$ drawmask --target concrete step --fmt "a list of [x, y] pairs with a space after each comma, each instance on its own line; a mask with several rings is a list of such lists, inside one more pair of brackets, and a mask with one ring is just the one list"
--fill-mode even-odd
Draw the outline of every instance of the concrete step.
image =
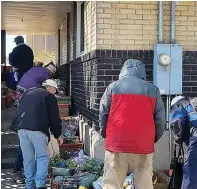
[[1, 145], [1, 159], [14, 158], [15, 158], [17, 153], [18, 147], [18, 145]]
[[14, 144], [14, 145], [18, 144], [18, 137], [17, 133], [10, 131], [3, 131], [5, 132], [1, 132], [1, 145], [9, 145]]
[[13, 169], [14, 167], [15, 158], [8, 158], [4, 159], [1, 159], [1, 169]]
[[12, 107], [4, 109], [1, 111], [1, 131], [8, 131], [12, 120], [13, 120], [14, 117], [16, 112], [16, 107]]

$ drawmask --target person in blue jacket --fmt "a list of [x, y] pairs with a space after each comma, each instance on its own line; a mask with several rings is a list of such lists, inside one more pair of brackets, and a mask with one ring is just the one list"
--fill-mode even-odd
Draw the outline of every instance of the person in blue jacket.
[[177, 96], [172, 100], [171, 107], [171, 111], [170, 120], [175, 132], [175, 143], [181, 144], [184, 142], [187, 146], [187, 155], [186, 160], [184, 164], [183, 174], [182, 187], [181, 189], [196, 189], [197, 187], [197, 112], [195, 108], [195, 104], [193, 103], [191, 99], [183, 96]]

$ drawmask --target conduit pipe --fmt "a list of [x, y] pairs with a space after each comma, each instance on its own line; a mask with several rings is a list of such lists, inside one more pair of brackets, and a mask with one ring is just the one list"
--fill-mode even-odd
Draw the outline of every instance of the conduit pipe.
[[159, 1], [159, 19], [158, 34], [158, 43], [163, 43], [163, 1]]
[[171, 32], [170, 37], [171, 35], [170, 39], [170, 43], [173, 44], [175, 43], [175, 28], [176, 24], [175, 13], [175, 7], [176, 3], [177, 2], [173, 1], [171, 3]]

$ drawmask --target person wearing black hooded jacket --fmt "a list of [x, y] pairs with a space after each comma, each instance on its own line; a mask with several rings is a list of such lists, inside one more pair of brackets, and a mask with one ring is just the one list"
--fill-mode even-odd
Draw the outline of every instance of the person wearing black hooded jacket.
[[33, 67], [33, 65], [34, 55], [32, 50], [29, 46], [24, 43], [24, 38], [21, 36], [17, 36], [14, 40], [17, 46], [15, 47], [9, 55], [9, 62], [12, 67], [16, 70], [17, 78], [17, 82], [19, 82], [22, 77], [29, 69]]

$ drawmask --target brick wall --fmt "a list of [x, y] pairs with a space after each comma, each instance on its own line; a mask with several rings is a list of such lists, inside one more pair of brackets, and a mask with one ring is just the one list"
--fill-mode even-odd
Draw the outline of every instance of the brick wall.
[[85, 119], [89, 122], [90, 125], [98, 125], [98, 116], [99, 100], [101, 96], [101, 92], [99, 95], [97, 91], [99, 85], [103, 84], [103, 82], [100, 83], [98, 79], [99, 79], [97, 75], [97, 70], [100, 65], [97, 64], [96, 59], [95, 52], [93, 52], [93, 53], [85, 55], [70, 62], [71, 66], [71, 88], [72, 106], [72, 110], [73, 114], [78, 114], [83, 115]]
[[66, 87], [65, 85], [66, 88], [65, 91], [67, 96], [71, 95], [70, 94], [70, 67], [69, 69], [70, 65], [68, 64], [64, 64], [62, 65], [57, 68], [56, 77], [56, 78], [61, 80], [61, 81], [66, 83]]
[[[132, 58], [142, 60], [146, 66], [147, 78], [151, 83], [153, 79], [153, 45], [157, 43], [158, 9], [158, 2], [122, 2], [108, 2], [85, 2], [85, 54], [77, 59], [74, 58], [70, 63], [71, 67], [71, 84], [72, 106], [73, 113], [81, 115], [91, 123], [88, 124], [98, 126], [98, 116], [100, 99], [109, 83], [118, 79], [119, 72], [125, 60]], [[197, 10], [197, 2], [177, 2], [176, 9], [176, 42], [182, 44], [184, 48], [183, 57], [183, 91], [184, 95], [193, 96], [191, 97], [197, 96], [197, 57], [196, 28], [197, 26], [195, 18]], [[170, 36], [170, 2], [164, 2], [164, 41], [169, 44]], [[95, 10], [96, 5], [96, 14], [93, 14]], [[97, 20], [92, 19], [96, 15], [96, 19]], [[96, 30], [94, 24], [96, 20]]]
[[[101, 2], [97, 2], [97, 22], [96, 20], [97, 28], [96, 38], [97, 40], [97, 49], [113, 49], [120, 50], [118, 49], [127, 50], [151, 50], [153, 46], [157, 41], [157, 37], [158, 33], [157, 29], [158, 23], [158, 1], [150, 1], [142, 2], [144, 1], [114, 2], [103, 2], [99, 1]], [[197, 2], [193, 1], [188, 2], [177, 2], [176, 9], [176, 42], [184, 46], [184, 50], [197, 50], [197, 22], [196, 18], [197, 14]], [[170, 37], [170, 2], [164, 2], [164, 39], [165, 43], [169, 43]]]
[[60, 55], [61, 53], [60, 60], [60, 65], [68, 63], [67, 62], [67, 17], [65, 14], [65, 17], [62, 23], [62, 27], [60, 31], [60, 38], [61, 45], [60, 47], [61, 51]]
[[[98, 116], [100, 99], [102, 96], [107, 86], [113, 81], [117, 80], [121, 68], [126, 60], [130, 58], [138, 59], [144, 62], [146, 68], [147, 78], [151, 83], [153, 79], [153, 58], [154, 52], [151, 50], [96, 50], [81, 57], [71, 62], [71, 84], [72, 106], [73, 114], [79, 114], [89, 121], [89, 124], [93, 126], [98, 126]], [[197, 75], [196, 77], [197, 69], [197, 53], [193, 51], [185, 51], [183, 57], [184, 57], [183, 62], [183, 94], [193, 97], [197, 96]], [[164, 104], [165, 102], [165, 96], [164, 98]]]

